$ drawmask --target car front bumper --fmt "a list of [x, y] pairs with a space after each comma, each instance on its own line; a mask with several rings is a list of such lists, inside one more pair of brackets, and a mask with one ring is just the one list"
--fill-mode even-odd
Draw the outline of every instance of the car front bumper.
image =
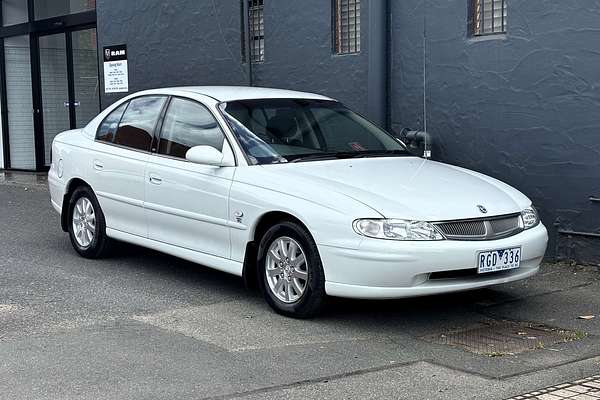
[[[536, 227], [507, 238], [487, 241], [461, 241], [449, 240], [420, 242], [416, 241], [404, 242], [365, 238], [357, 249], [352, 249], [322, 245], [318, 245], [323, 265], [326, 281], [325, 288], [328, 295], [348, 298], [387, 299], [419, 296], [475, 289], [524, 279], [537, 273], [546, 249], [548, 238], [546, 229], [541, 223]], [[496, 273], [480, 274], [444, 279], [433, 279], [431, 273], [476, 269], [477, 252], [521, 246], [521, 259], [520, 268]]]

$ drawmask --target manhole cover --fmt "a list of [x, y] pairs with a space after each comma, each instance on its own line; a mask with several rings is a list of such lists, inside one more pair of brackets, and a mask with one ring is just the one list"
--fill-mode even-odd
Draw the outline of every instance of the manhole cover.
[[482, 323], [478, 326], [421, 337], [421, 339], [431, 343], [441, 344], [460, 347], [473, 353], [491, 356], [498, 356], [521, 353], [526, 351], [546, 348], [552, 345], [582, 339], [587, 335], [582, 332], [570, 331], [534, 323], [507, 321], [493, 321]]

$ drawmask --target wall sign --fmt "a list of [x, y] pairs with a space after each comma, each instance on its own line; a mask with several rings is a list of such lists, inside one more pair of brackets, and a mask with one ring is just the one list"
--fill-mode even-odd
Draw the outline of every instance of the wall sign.
[[119, 45], [104, 47], [103, 51], [104, 61], [104, 81], [105, 93], [113, 93], [128, 92], [128, 74], [127, 53], [127, 49], [125, 44]]

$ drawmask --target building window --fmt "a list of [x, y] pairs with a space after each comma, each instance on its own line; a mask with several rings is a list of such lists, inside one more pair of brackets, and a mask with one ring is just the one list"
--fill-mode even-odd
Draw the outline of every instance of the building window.
[[35, 19], [37, 20], [66, 15], [95, 10], [96, 8], [96, 0], [64, 0], [60, 1], [56, 0], [51, 1], [45, 0], [34, 0]]
[[28, 0], [2, 0], [1, 2], [3, 26], [15, 25], [16, 24], [28, 22]]
[[250, 58], [251, 62], [255, 63], [264, 61], [264, 0], [248, 0], [249, 4], [249, 14], [248, 18], [249, 22], [250, 50]]
[[506, 0], [473, 0], [473, 34], [477, 36], [502, 33], [506, 33], [507, 15], [507, 9]]
[[338, 54], [343, 54], [356, 53], [360, 52], [360, 18], [361, 14], [360, 5], [360, 0], [334, 0], [335, 12], [335, 52]]

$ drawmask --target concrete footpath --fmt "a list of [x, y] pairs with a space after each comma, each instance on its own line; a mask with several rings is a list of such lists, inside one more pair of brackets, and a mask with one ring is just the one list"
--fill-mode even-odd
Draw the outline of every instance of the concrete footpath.
[[111, 257], [101, 260], [84, 260], [75, 254], [50, 203], [42, 178], [28, 180], [0, 177], [0, 376], [0, 399], [180, 399], [223, 398], [273, 399], [280, 398], [360, 399], [369, 398], [439, 399], [574, 398], [580, 394], [594, 399], [600, 366], [600, 274], [597, 267], [545, 263], [540, 274], [523, 282], [466, 293], [396, 301], [356, 301], [332, 299], [320, 317], [303, 322], [275, 315], [257, 293], [245, 290], [241, 279], [135, 246], [117, 244]]

